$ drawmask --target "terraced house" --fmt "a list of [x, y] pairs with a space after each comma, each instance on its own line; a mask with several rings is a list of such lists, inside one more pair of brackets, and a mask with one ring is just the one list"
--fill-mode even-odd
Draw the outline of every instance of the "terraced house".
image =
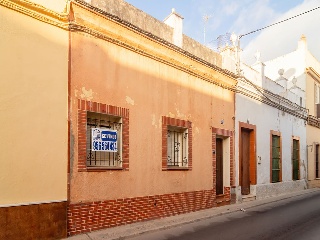
[[43, 1], [39, 0], [35, 3], [24, 1], [0, 1], [0, 86], [0, 106], [1, 112], [0, 143], [0, 160], [1, 164], [0, 173], [0, 239], [36, 239], [59, 238], [66, 236], [67, 179], [68, 145], [68, 17], [65, 11], [65, 3]]
[[[308, 49], [307, 39], [303, 34], [300, 39], [296, 50], [268, 62], [271, 67], [278, 66], [283, 66], [283, 68], [287, 69], [287, 75], [292, 75], [296, 80], [294, 91], [301, 89], [305, 89], [305, 95], [301, 97], [301, 102], [305, 104], [308, 111], [308, 115], [306, 123], [306, 146], [302, 147], [302, 151], [306, 151], [306, 157], [307, 161], [304, 167], [307, 172], [308, 188], [319, 187], [319, 183], [320, 172], [319, 163], [320, 159], [319, 154], [320, 132], [320, 84], [319, 80], [320, 66], [319, 60], [316, 59]], [[293, 85], [289, 81], [288, 85]]]
[[182, 34], [182, 17], [173, 10], [164, 23], [153, 18], [123, 1], [86, 1], [50, 2], [39, 0], [35, 3], [23, 0], [7, 1], [0, 1], [2, 37], [0, 41], [1, 55], [1, 92], [0, 105], [4, 112], [1, 131], [1, 160], [2, 164], [0, 189], [4, 196], [0, 198], [1, 212], [0, 237], [5, 239], [22, 237], [46, 239], [59, 238], [88, 231], [194, 211], [231, 203], [231, 187], [234, 181], [234, 94], [236, 82], [234, 74], [221, 68], [221, 56]]
[[[234, 177], [233, 172], [234, 89], [236, 84], [235, 75], [218, 67], [221, 63], [221, 56], [182, 34], [183, 18], [173, 10], [164, 23], [153, 18], [123, 1], [75, 1], [71, 3], [70, 20], [71, 65], [70, 80], [70, 130], [71, 146], [68, 218], [68, 236], [84, 232], [209, 208], [222, 204], [230, 203], [230, 192]], [[108, 134], [114, 134], [116, 139], [107, 138]]]
[[[236, 172], [235, 191], [237, 201], [260, 199], [289, 192], [302, 190], [307, 187], [307, 153], [306, 148], [307, 134], [306, 125], [308, 117], [308, 111], [306, 107], [306, 89], [303, 83], [303, 78], [293, 74], [299, 69], [289, 69], [287, 64], [274, 63], [270, 61], [264, 63], [260, 61], [260, 53], [256, 52], [256, 61], [251, 67], [244, 63], [240, 64], [238, 70], [239, 77], [237, 86], [236, 103], [235, 136], [235, 168]], [[237, 43], [233, 46], [227, 47], [221, 52], [225, 59], [224, 63], [237, 62]], [[229, 65], [225, 64], [225, 68], [232, 70], [234, 64]]]

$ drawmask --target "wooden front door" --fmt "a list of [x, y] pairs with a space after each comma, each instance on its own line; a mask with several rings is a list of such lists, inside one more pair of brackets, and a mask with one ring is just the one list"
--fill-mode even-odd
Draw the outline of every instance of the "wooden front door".
[[250, 130], [245, 129], [241, 129], [241, 143], [240, 162], [240, 177], [241, 193], [242, 195], [246, 195], [250, 194]]
[[216, 193], [217, 195], [222, 194], [223, 194], [223, 140], [219, 138], [217, 138], [216, 141]]

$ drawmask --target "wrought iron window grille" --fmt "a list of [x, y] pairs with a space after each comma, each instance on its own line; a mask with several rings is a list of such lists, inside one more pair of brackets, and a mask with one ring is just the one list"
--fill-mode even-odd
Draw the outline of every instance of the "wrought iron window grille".
[[181, 128], [168, 127], [167, 136], [167, 166], [170, 167], [188, 167], [188, 133], [187, 129]]
[[[119, 117], [112, 116], [105, 114], [98, 113], [88, 112], [87, 118], [86, 143], [87, 154], [86, 161], [87, 167], [97, 167], [101, 168], [110, 167], [122, 167], [122, 127], [121, 118]], [[118, 134], [117, 135], [117, 152], [95, 151], [92, 150], [92, 133], [91, 135], [92, 128], [100, 128], [104, 129], [117, 130]]]

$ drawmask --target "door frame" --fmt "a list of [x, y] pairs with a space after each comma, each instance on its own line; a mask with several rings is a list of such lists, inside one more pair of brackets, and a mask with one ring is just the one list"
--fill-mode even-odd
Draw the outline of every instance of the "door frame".
[[[216, 149], [215, 153], [216, 157], [216, 187], [215, 185], [216, 191], [216, 195], [223, 194], [224, 192], [224, 166], [223, 155], [224, 150], [223, 143], [224, 139], [218, 135], [217, 134], [216, 141]], [[220, 169], [220, 180], [218, 177], [218, 162], [219, 162], [217, 157], [218, 155], [218, 149], [221, 150]], [[218, 193], [218, 182], [220, 182], [221, 186], [220, 185], [222, 192], [220, 193]], [[221, 145], [221, 149], [218, 148], [218, 141], [219, 141]]]
[[[213, 152], [212, 156], [213, 176], [213, 187], [215, 190], [216, 186], [216, 153], [215, 155], [216, 147], [216, 137], [224, 139], [229, 138], [230, 138], [230, 144], [229, 148], [230, 156], [229, 154], [230, 162], [230, 186], [234, 186], [235, 182], [234, 166], [234, 132], [230, 130], [212, 127], [212, 150]], [[227, 186], [222, 187], [225, 189], [226, 187]]]
[[249, 173], [250, 185], [256, 185], [257, 183], [257, 171], [256, 150], [256, 125], [248, 124], [250, 123], [239, 122], [239, 172], [239, 185], [242, 186], [242, 178], [241, 174], [242, 174], [241, 170], [242, 164], [241, 158], [242, 154], [242, 136], [241, 138], [242, 129], [248, 130], [250, 131], [249, 136], [249, 152], [250, 150], [249, 159], [249, 164], [250, 168], [249, 169]]

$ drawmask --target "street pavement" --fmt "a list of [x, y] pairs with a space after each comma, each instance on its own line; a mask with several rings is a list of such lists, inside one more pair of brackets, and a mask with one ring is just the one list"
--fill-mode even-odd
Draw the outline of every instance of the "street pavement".
[[264, 199], [260, 200], [256, 200], [235, 204], [214, 208], [190, 213], [173, 216], [160, 219], [120, 226], [118, 227], [110, 228], [88, 233], [74, 236], [68, 238], [68, 240], [97, 240], [108, 239], [110, 240], [131, 238], [138, 239], [143, 236], [142, 234], [155, 232], [157, 231], [164, 230], [180, 226], [187, 224], [194, 223], [204, 220], [209, 220], [217, 217], [236, 212], [244, 212], [251, 208], [264, 205], [282, 200], [288, 199], [307, 194], [320, 193], [319, 187], [314, 189], [309, 189], [297, 192], [293, 192], [289, 194], [280, 195], [275, 197], [271, 197]]

